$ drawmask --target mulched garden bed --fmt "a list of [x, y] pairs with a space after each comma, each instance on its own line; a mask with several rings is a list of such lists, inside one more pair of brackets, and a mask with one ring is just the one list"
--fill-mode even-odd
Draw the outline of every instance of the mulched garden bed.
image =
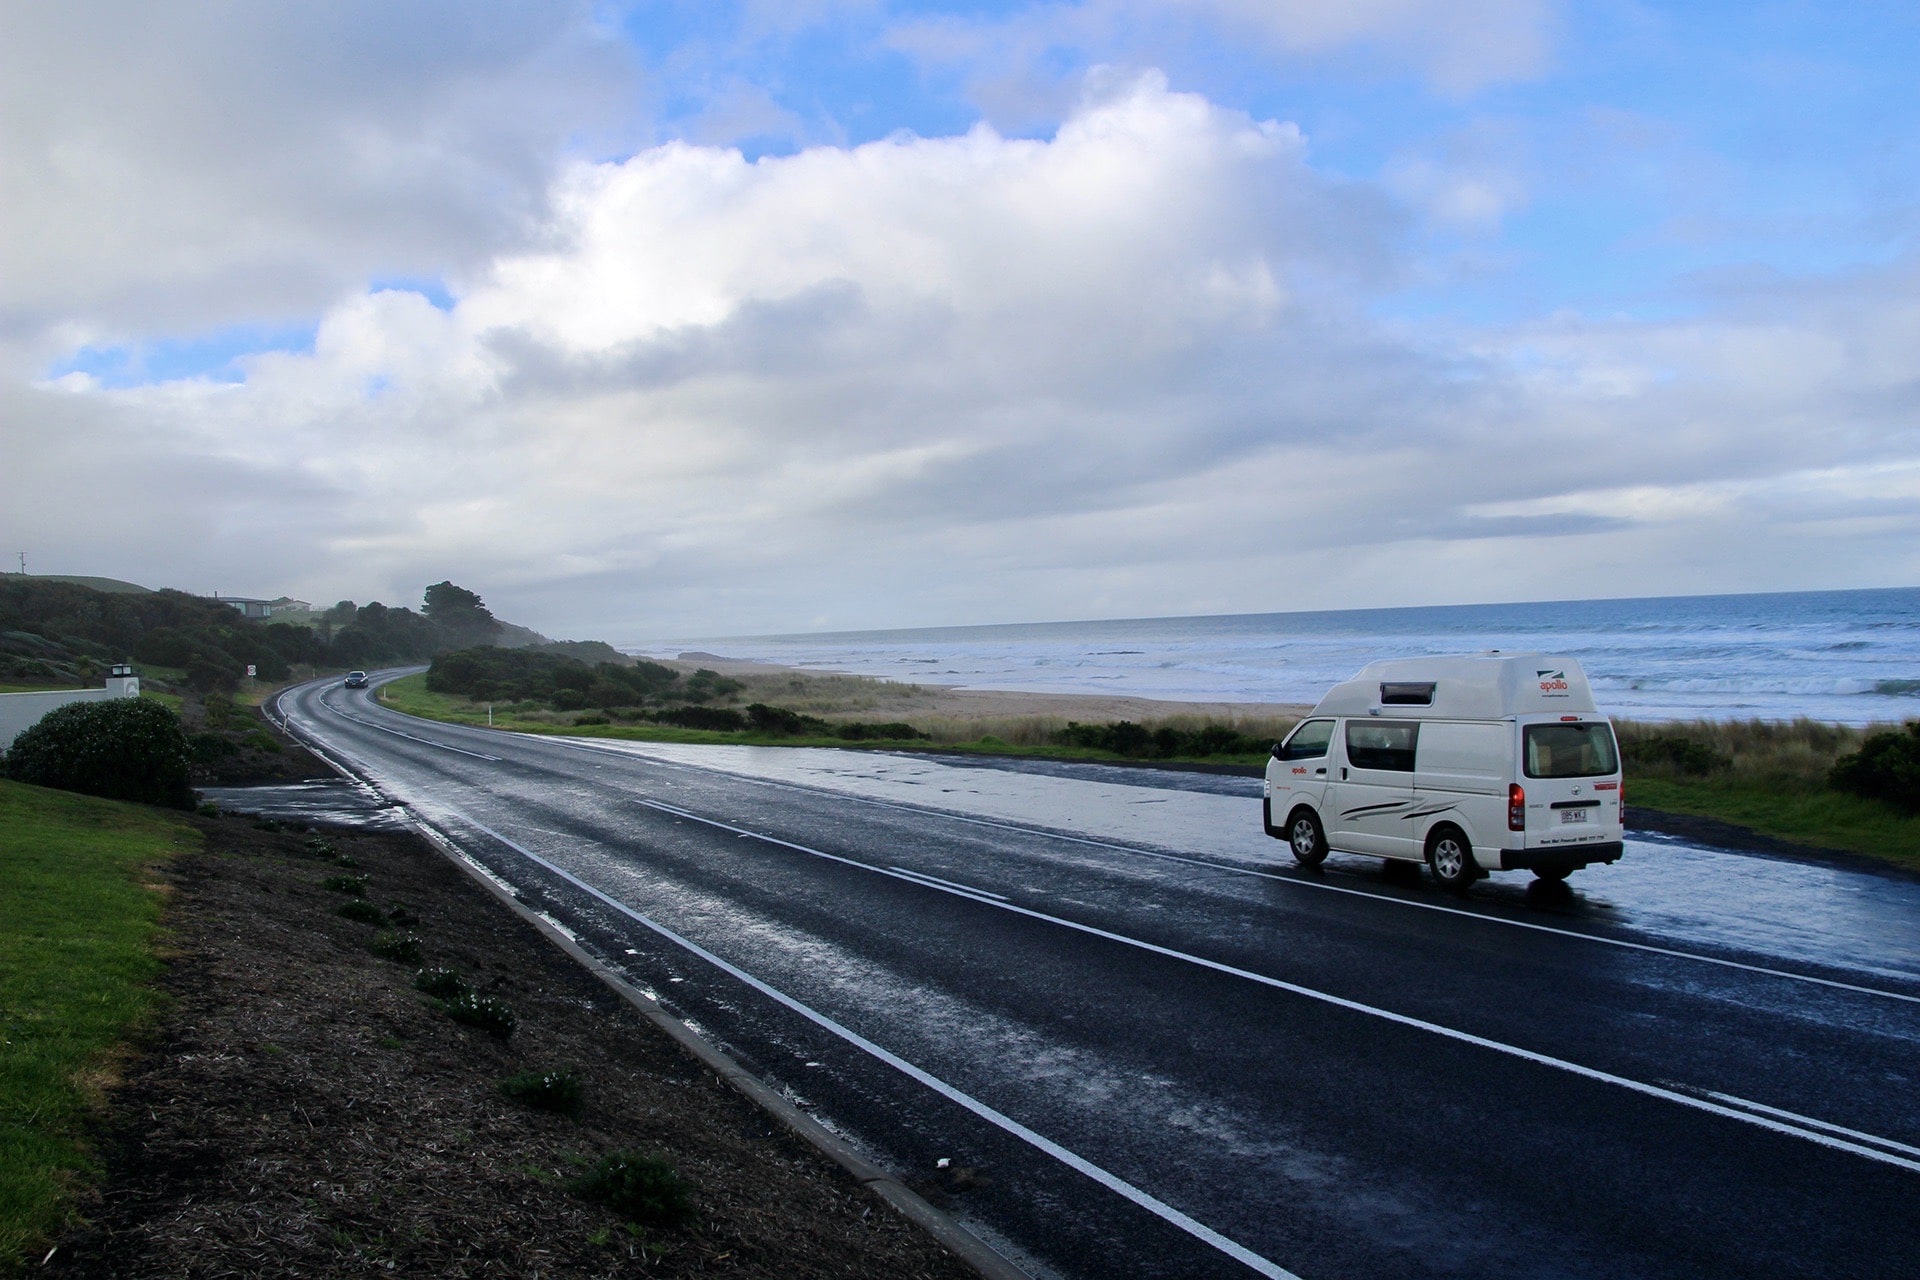
[[[953, 1280], [975, 1274], [700, 1064], [412, 834], [275, 831], [233, 816], [202, 819], [206, 846], [159, 870], [171, 893], [167, 1011], [116, 1089], [96, 1143], [108, 1175], [40, 1273], [66, 1277], [671, 1276], [935, 1278]], [[641, 1228], [567, 1188], [586, 1165], [619, 1149], [664, 1157], [691, 1186], [691, 1223]], [[507, 1040], [455, 1022], [413, 984], [421, 966], [454, 969], [472, 989], [510, 1005], [517, 1024]], [[585, 1108], [576, 1119], [531, 1108], [505, 1096], [499, 1083], [524, 1072], [569, 1071], [581, 1085]], [[385, 960], [370, 948], [383, 929], [419, 937], [418, 961]], [[335, 914], [346, 901], [369, 902], [389, 918], [385, 927]], [[322, 886], [339, 876], [366, 878], [362, 897]]]

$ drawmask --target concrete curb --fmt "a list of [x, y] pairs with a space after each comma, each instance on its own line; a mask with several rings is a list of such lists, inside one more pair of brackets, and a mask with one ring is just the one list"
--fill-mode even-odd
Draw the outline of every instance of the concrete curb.
[[[988, 1280], [1032, 1280], [1030, 1275], [894, 1177], [701, 1037], [537, 911], [529, 907], [448, 837], [403, 806], [409, 826], [493, 897], [538, 930], [547, 939], [727, 1083], [850, 1174], [858, 1182]], [[379, 789], [371, 779], [362, 777], [293, 728], [283, 715], [277, 723], [292, 736], [301, 737], [309, 750], [348, 778]]]

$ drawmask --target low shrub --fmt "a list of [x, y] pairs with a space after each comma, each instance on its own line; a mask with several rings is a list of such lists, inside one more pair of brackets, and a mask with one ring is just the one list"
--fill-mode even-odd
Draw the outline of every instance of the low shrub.
[[1622, 756], [1626, 767], [1681, 776], [1703, 777], [1730, 767], [1730, 759], [1698, 739], [1674, 734], [1655, 734], [1650, 736], [1627, 740], [1622, 743]]
[[455, 1021], [475, 1027], [501, 1040], [510, 1039], [517, 1024], [516, 1016], [508, 1005], [496, 998], [466, 990], [442, 1002], [442, 1010]]
[[422, 941], [417, 935], [395, 931], [384, 931], [375, 936], [369, 945], [370, 951], [383, 958], [404, 964], [418, 964], [422, 958]]
[[305, 848], [309, 854], [316, 857], [327, 858], [334, 856], [335, 852], [334, 846], [324, 837], [316, 836], [308, 839], [305, 843]]
[[240, 747], [220, 733], [208, 731], [193, 733], [188, 739], [189, 749], [195, 762], [206, 764], [211, 764], [239, 753]]
[[657, 718], [658, 722], [684, 728], [715, 731], [740, 731], [747, 727], [748, 721], [741, 712], [731, 709], [689, 705], [674, 708], [661, 712]]
[[7, 774], [17, 781], [90, 795], [189, 810], [197, 803], [189, 783], [192, 750], [175, 713], [160, 703], [142, 698], [116, 698], [103, 701], [70, 703], [54, 710], [16, 737], [5, 758]]
[[569, 1116], [578, 1116], [584, 1107], [584, 1095], [579, 1081], [572, 1073], [564, 1071], [531, 1071], [500, 1081], [500, 1090], [506, 1096], [533, 1108]]
[[1105, 751], [1131, 758], [1205, 757], [1219, 755], [1264, 753], [1270, 745], [1270, 739], [1249, 737], [1228, 726], [1206, 725], [1190, 730], [1164, 726], [1153, 730], [1129, 721], [1097, 725], [1069, 721], [1064, 728], [1054, 731], [1049, 740], [1054, 745]]
[[1909, 721], [1904, 732], [1888, 731], [1869, 735], [1857, 751], [1838, 758], [1829, 775], [1829, 783], [1835, 789], [1866, 798], [1884, 801], [1909, 813], [1920, 813], [1920, 721]]
[[377, 907], [362, 898], [354, 898], [342, 904], [335, 909], [335, 915], [357, 922], [378, 925], [383, 925], [387, 923], [386, 915]]
[[785, 708], [754, 702], [746, 708], [748, 727], [759, 732], [790, 736], [831, 731], [831, 727], [826, 721]]
[[841, 723], [834, 730], [836, 736], [844, 740], [855, 741], [884, 740], [919, 740], [929, 737], [905, 722], [875, 723], [856, 723]]
[[415, 988], [438, 1000], [449, 1001], [463, 994], [470, 994], [470, 988], [455, 970], [443, 968], [421, 969], [416, 975], [414, 981]]
[[321, 887], [327, 890], [358, 897], [364, 895], [368, 877], [363, 876], [347, 875], [334, 875], [323, 880]]
[[583, 1198], [607, 1205], [625, 1220], [649, 1227], [674, 1227], [692, 1219], [691, 1186], [664, 1158], [620, 1150], [604, 1157], [568, 1183], [568, 1189]]

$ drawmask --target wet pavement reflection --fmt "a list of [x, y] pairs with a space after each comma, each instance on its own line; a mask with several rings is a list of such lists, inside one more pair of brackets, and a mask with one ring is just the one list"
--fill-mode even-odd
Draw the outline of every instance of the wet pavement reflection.
[[1332, 885], [1496, 916], [1633, 933], [1660, 945], [1686, 945], [1798, 961], [1857, 973], [1920, 981], [1920, 881], [1905, 877], [1712, 847], [1684, 838], [1629, 830], [1625, 857], [1616, 864], [1585, 869], [1560, 886], [1539, 881], [1523, 872], [1495, 873], [1462, 899], [1443, 893], [1412, 864], [1385, 867], [1379, 859], [1333, 855], [1320, 873], [1299, 872], [1282, 846], [1261, 831], [1259, 779], [1109, 766], [997, 760], [991, 762], [899, 754], [783, 748], [699, 747], [601, 741], [593, 747], [776, 781], [1158, 848], [1298, 878], [1318, 877]]
[[242, 814], [292, 823], [348, 827], [369, 830], [399, 830], [407, 825], [404, 808], [360, 782], [341, 779], [316, 779], [290, 783], [245, 787], [205, 787], [196, 789], [204, 801], [216, 804], [222, 812]]

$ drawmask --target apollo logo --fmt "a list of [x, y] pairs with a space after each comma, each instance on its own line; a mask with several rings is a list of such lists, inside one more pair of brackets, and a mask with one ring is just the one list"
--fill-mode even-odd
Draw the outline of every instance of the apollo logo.
[[1535, 671], [1541, 692], [1550, 694], [1568, 692], [1569, 685], [1562, 670], [1544, 669]]

